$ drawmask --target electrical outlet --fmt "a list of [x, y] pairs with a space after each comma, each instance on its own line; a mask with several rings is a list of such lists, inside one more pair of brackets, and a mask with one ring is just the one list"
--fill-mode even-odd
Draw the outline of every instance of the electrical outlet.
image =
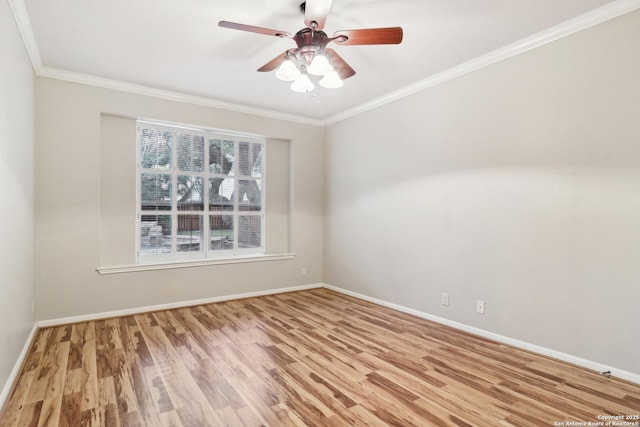
[[481, 314], [485, 314], [485, 306], [484, 301], [478, 300], [477, 299], [476, 308], [477, 313]]
[[300, 271], [301, 278], [302, 277], [308, 276], [307, 275], [307, 271], [306, 267], [302, 267]]
[[449, 304], [449, 294], [447, 293], [442, 293], [441, 296], [441, 304], [445, 306], [448, 306]]

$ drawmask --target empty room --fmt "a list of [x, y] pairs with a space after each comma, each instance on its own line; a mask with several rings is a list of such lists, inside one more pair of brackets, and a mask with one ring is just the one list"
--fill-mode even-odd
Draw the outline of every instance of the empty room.
[[268, 0], [223, 2], [218, 0], [154, 1], [0, 0], [0, 237], [0, 427], [91, 426], [640, 426], [640, 0]]

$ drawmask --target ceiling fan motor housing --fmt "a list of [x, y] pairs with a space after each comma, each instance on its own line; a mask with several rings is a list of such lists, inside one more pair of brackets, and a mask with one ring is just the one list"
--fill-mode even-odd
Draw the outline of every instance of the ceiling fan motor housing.
[[297, 54], [308, 63], [312, 61], [315, 54], [324, 49], [330, 40], [327, 35], [327, 34], [322, 31], [316, 31], [309, 28], [304, 28], [297, 33], [293, 38], [298, 47]]

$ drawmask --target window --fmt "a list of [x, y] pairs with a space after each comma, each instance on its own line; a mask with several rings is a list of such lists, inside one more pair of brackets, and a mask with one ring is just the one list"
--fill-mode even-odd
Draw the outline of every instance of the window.
[[137, 127], [138, 158], [137, 165], [137, 261], [191, 260], [195, 259], [229, 257], [247, 254], [264, 254], [265, 221], [263, 208], [265, 204], [264, 185], [265, 176], [263, 167], [265, 155], [265, 142], [262, 138], [163, 125], [138, 120]]

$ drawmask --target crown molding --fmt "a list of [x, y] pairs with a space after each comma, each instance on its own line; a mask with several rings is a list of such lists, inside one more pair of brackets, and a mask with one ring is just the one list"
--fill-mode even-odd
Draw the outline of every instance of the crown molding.
[[161, 89], [148, 86], [121, 81], [45, 66], [41, 66], [34, 71], [37, 76], [49, 78], [119, 91], [134, 94], [148, 96], [171, 101], [185, 103], [240, 113], [249, 114], [268, 118], [323, 127], [324, 121], [311, 118], [278, 112], [271, 110], [254, 107], [222, 101], [210, 98]]
[[203, 97], [110, 79], [56, 68], [43, 65], [39, 50], [24, 0], [7, 0], [8, 2], [32, 65], [34, 72], [37, 76], [50, 78], [141, 95], [149, 96], [172, 101], [220, 109], [259, 116], [267, 118], [317, 126], [321, 127], [325, 125], [324, 121], [307, 117], [277, 112], [271, 110], [216, 100], [211, 98]]
[[24, 0], [8, 0], [36, 76], [45, 77], [163, 99], [265, 117], [280, 120], [323, 127], [339, 122], [425, 90], [536, 48], [591, 27], [631, 12], [640, 8], [640, 0], [617, 0], [553, 27], [438, 73], [360, 105], [324, 119], [317, 119], [277, 112], [270, 110], [238, 104], [141, 85], [45, 66], [44, 67], [30, 22]]
[[617, 0], [613, 2], [523, 39], [438, 73], [343, 112], [325, 119], [325, 125], [336, 123], [417, 93], [515, 56], [565, 37], [631, 12], [640, 8], [640, 0]]
[[8, 0], [9, 6], [12, 12], [19, 31], [21, 36], [34, 71], [42, 66], [42, 62], [39, 50], [30, 21], [24, 0]]

